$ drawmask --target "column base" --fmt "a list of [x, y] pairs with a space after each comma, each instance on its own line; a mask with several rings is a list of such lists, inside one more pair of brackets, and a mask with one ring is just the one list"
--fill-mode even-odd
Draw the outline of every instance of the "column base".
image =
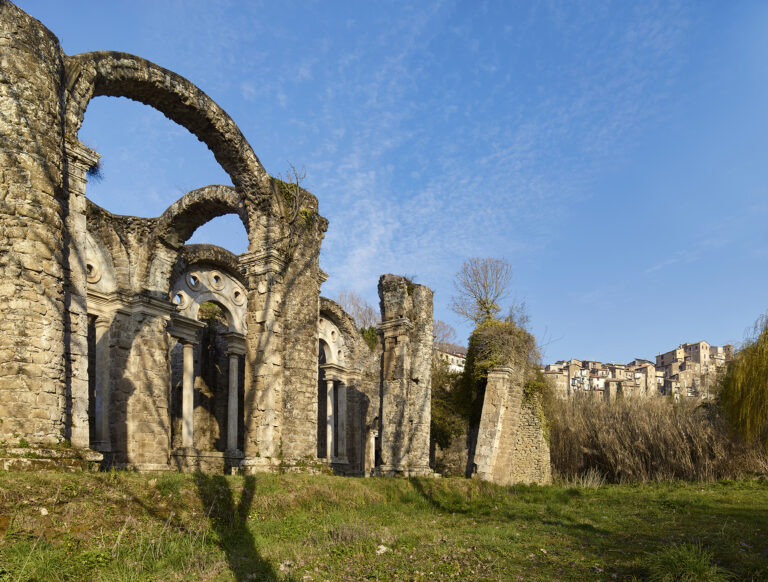
[[112, 451], [111, 447], [111, 443], [108, 441], [97, 441], [92, 445], [91, 449], [104, 453]]

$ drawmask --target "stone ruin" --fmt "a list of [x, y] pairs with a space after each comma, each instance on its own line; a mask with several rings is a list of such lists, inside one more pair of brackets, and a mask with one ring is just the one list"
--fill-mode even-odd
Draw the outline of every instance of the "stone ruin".
[[[340, 475], [429, 475], [432, 332], [432, 290], [396, 275], [383, 275], [379, 282], [381, 317], [378, 348], [371, 350], [341, 306], [319, 294], [327, 275], [319, 267], [320, 245], [329, 223], [319, 213], [315, 196], [270, 177], [232, 119], [200, 89], [181, 76], [141, 58], [119, 52], [96, 52], [67, 56], [52, 32], [7, 0], [0, 0], [0, 451], [5, 469], [32, 462], [22, 447], [33, 447], [36, 466], [85, 460], [116, 468], [251, 473], [266, 471], [329, 469]], [[191, 132], [210, 149], [235, 186], [211, 185], [187, 193], [156, 219], [114, 215], [86, 198], [87, 175], [101, 157], [77, 138], [90, 99], [99, 96], [126, 97], [151, 106]], [[225, 213], [238, 216], [248, 234], [248, 251], [237, 256], [217, 246], [185, 244], [199, 226]], [[477, 475], [493, 478], [485, 463]]]
[[[380, 347], [371, 351], [349, 316], [334, 302], [319, 296], [325, 276], [319, 266], [320, 247], [328, 222], [318, 214], [317, 198], [269, 177], [237, 126], [223, 110], [191, 82], [142, 58], [111, 51], [66, 56], [52, 32], [8, 1], [0, 3], [0, 425], [4, 446], [28, 445], [53, 452], [64, 444], [113, 466], [143, 470], [268, 471], [328, 467], [339, 474], [429, 475], [430, 371], [432, 340], [432, 291], [393, 275], [383, 275], [379, 284], [382, 312]], [[87, 173], [100, 156], [77, 139], [89, 100], [97, 96], [126, 97], [154, 107], [205, 143], [235, 186], [209, 186], [187, 193], [157, 218], [117, 217], [86, 198]], [[217, 246], [184, 244], [199, 226], [223, 214], [237, 214], [248, 235], [249, 251], [237, 256]]]

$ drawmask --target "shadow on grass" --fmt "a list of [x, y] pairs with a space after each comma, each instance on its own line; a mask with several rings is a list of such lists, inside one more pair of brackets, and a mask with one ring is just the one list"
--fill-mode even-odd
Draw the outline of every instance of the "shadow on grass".
[[768, 548], [762, 541], [763, 532], [768, 531], [768, 504], [729, 504], [720, 498], [707, 499], [697, 496], [697, 484], [689, 484], [670, 490], [664, 486], [588, 493], [572, 488], [526, 486], [522, 485], [485, 491], [477, 495], [448, 491], [427, 480], [410, 479], [413, 490], [437, 512], [474, 518], [480, 516], [502, 522], [522, 524], [531, 535], [543, 536], [544, 540], [554, 532], [568, 540], [568, 545], [579, 549], [577, 553], [600, 565], [604, 570], [583, 569], [582, 565], [574, 563], [569, 567], [583, 571], [584, 579], [611, 576], [621, 579], [643, 579], [647, 574], [647, 558], [671, 546], [686, 543], [701, 546], [711, 552], [717, 565], [733, 573], [736, 579], [755, 580], [768, 580]]
[[237, 581], [256, 580], [292, 580], [292, 578], [279, 576], [269, 562], [260, 555], [253, 535], [248, 526], [249, 513], [255, 493], [256, 477], [251, 475], [244, 477], [242, 491], [239, 501], [235, 502], [235, 497], [230, 481], [224, 475], [208, 475], [197, 472], [194, 477], [199, 497], [212, 528], [217, 534], [219, 545], [226, 555], [229, 567]]

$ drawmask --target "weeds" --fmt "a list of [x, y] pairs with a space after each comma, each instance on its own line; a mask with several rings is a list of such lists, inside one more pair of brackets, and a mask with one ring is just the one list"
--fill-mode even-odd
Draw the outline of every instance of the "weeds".
[[648, 582], [725, 582], [731, 579], [728, 573], [712, 563], [713, 554], [705, 550], [699, 544], [676, 544], [650, 556], [647, 561], [649, 571]]

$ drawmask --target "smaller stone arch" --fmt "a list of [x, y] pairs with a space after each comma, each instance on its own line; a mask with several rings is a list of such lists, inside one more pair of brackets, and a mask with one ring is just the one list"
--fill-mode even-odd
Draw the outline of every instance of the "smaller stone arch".
[[346, 363], [348, 359], [348, 349], [344, 335], [335, 323], [322, 313], [318, 323], [318, 335], [320, 343], [320, 348], [324, 350], [325, 360], [325, 364], [332, 364], [341, 367], [346, 367]]
[[197, 228], [218, 217], [228, 214], [234, 214], [239, 217], [248, 235], [250, 243], [252, 231], [247, 210], [241, 195], [232, 186], [218, 185], [210, 185], [189, 192], [174, 203], [158, 218], [155, 230], [156, 236], [173, 245], [180, 245], [190, 238]]

